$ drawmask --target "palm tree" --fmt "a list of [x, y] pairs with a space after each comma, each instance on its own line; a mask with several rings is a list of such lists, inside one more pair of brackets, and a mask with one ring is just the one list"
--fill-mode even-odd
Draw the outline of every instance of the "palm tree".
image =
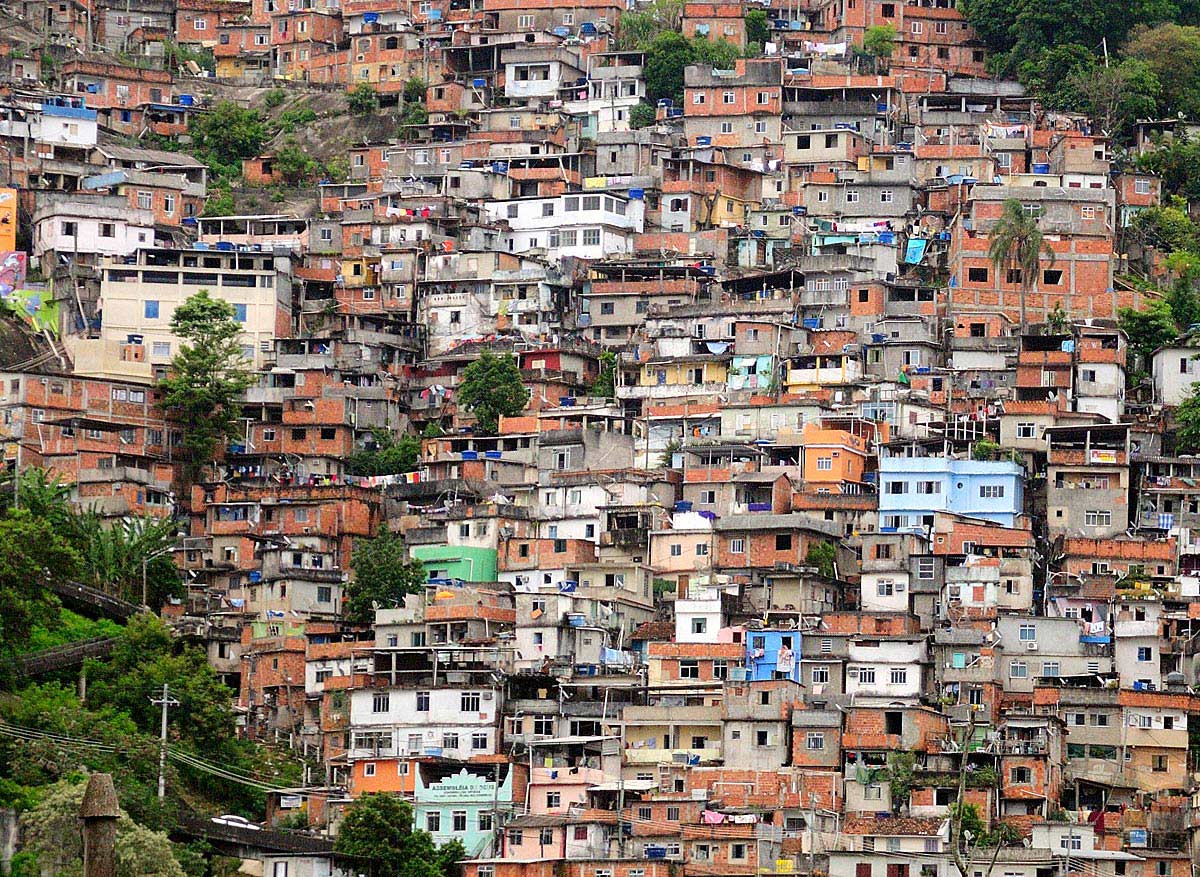
[[1026, 329], [1026, 297], [1036, 286], [1040, 262], [1044, 254], [1052, 267], [1056, 258], [1053, 250], [1045, 240], [1038, 224], [1039, 213], [1028, 212], [1019, 200], [1009, 199], [1004, 202], [1001, 216], [991, 231], [988, 255], [997, 271], [1004, 267], [1020, 271], [1020, 329], [1023, 334]]

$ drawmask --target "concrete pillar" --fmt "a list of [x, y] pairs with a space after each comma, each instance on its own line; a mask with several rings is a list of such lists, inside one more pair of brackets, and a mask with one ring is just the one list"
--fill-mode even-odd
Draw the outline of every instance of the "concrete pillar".
[[119, 816], [118, 801], [111, 774], [92, 774], [89, 778], [80, 810], [80, 817], [83, 822], [83, 877], [116, 877], [116, 861], [115, 848], [117, 821]]

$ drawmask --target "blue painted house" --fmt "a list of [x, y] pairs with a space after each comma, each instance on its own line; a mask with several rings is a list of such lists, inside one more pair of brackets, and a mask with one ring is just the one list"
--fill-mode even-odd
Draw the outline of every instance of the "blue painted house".
[[1024, 469], [1013, 462], [961, 460], [938, 457], [888, 457], [881, 460], [878, 474], [880, 527], [884, 530], [924, 530], [932, 525], [935, 512], [947, 512], [989, 520], [1006, 527], [1012, 527], [1023, 506]]
[[800, 658], [801, 636], [798, 630], [747, 630], [745, 634], [746, 650], [746, 669], [748, 681], [759, 681], [786, 678], [800, 683]]
[[414, 826], [429, 831], [438, 845], [456, 840], [463, 844], [468, 858], [489, 853], [489, 845], [499, 834], [494, 834], [513, 813], [513, 766], [509, 764], [471, 764], [441, 762], [420, 765], [414, 780]]

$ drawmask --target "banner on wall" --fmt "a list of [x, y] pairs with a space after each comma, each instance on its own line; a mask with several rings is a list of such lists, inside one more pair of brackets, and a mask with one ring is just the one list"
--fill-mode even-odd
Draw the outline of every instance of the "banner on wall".
[[16, 250], [17, 225], [18, 221], [17, 202], [17, 190], [10, 188], [0, 188], [0, 254]]

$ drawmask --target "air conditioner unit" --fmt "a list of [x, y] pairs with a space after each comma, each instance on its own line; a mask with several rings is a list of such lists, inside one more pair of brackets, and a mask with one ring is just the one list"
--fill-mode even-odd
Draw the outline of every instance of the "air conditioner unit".
[[1038, 651], [1038, 643], [1035, 641], [1028, 641], [1026, 644], [1027, 651]]

